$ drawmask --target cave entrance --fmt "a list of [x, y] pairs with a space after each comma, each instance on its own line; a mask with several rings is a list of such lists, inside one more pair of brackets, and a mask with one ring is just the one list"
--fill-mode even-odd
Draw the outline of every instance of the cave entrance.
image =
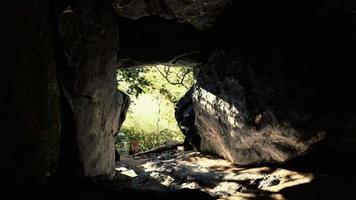
[[195, 81], [193, 68], [185, 66], [176, 66], [154, 65], [155, 66], [134, 67], [117, 70], [118, 89], [130, 96], [130, 105], [126, 115], [126, 118], [116, 138], [116, 143], [115, 147], [121, 158], [136, 154], [142, 152], [146, 152], [153, 149], [166, 146], [171, 148], [183, 145], [184, 140], [184, 136], [177, 123], [175, 116], [175, 106], [181, 97], [183, 97], [192, 86]]

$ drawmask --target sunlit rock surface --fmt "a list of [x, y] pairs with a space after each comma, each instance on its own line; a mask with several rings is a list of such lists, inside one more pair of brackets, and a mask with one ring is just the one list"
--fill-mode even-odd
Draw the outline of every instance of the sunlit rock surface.
[[[320, 141], [325, 134], [322, 130], [302, 128], [296, 128], [296, 124], [302, 124], [312, 120], [310, 113], [304, 113], [288, 105], [284, 107], [277, 104], [278, 98], [285, 97], [284, 101], [291, 101], [283, 92], [288, 86], [287, 82], [283, 85], [278, 83], [282, 80], [272, 79], [269, 74], [256, 74], [252, 67], [243, 70], [244, 65], [231, 59], [238, 59], [240, 55], [232, 53], [215, 52], [210, 59], [205, 65], [199, 76], [197, 85], [193, 94], [193, 103], [196, 116], [195, 121], [198, 134], [202, 137], [201, 146], [202, 151], [216, 153], [240, 165], [254, 165], [264, 163], [281, 163], [303, 154], [316, 142]], [[249, 89], [246, 83], [246, 79], [251, 84]], [[256, 105], [254, 99], [260, 99]], [[248, 73], [243, 71], [248, 69]]]

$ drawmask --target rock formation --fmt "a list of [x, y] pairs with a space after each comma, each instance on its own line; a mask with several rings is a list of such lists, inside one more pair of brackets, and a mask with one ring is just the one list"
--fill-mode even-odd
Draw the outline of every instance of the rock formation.
[[70, 161], [78, 164], [74, 166], [68, 165], [73, 168], [70, 170], [77, 175], [93, 177], [101, 175], [111, 175], [114, 171], [114, 136], [119, 130], [121, 112], [125, 113], [127, 109], [127, 96], [117, 91], [116, 84], [116, 61], [118, 45], [118, 35], [116, 23], [114, 16], [111, 10], [111, 5], [109, 1], [100, 2], [94, 1], [86, 1], [81, 4], [69, 7], [58, 16], [60, 37], [64, 54], [64, 58], [65, 62], [61, 69], [60, 80], [62, 84], [63, 95], [66, 102], [69, 107], [68, 111], [71, 115], [71, 124], [72, 132], [67, 132], [62, 134], [73, 134], [69, 136], [76, 142], [70, 141], [74, 152], [66, 152], [68, 157], [74, 155], [78, 157]]
[[118, 44], [117, 22], [113, 13], [111, 1], [102, 1], [90, 0], [70, 4], [60, 1], [47, 2], [34, 0], [20, 5], [19, 19], [25, 20], [18, 23], [22, 44], [17, 66], [13, 82], [17, 87], [13, 87], [13, 102], [15, 111], [5, 124], [9, 124], [4, 131], [8, 132], [12, 127], [16, 127], [10, 136], [11, 143], [5, 145], [7, 153], [5, 171], [10, 182], [45, 182], [55, 174], [62, 175], [94, 177], [99, 176], [111, 176], [114, 171], [114, 135], [118, 132], [128, 105], [128, 97], [117, 90], [116, 75], [116, 63]]
[[[355, 122], [351, 116], [355, 115], [354, 97], [350, 94], [350, 85], [354, 84], [350, 69], [355, 63], [350, 53], [356, 51], [350, 45], [356, 42], [350, 35], [355, 35], [355, 30], [346, 25], [354, 22], [355, 16], [351, 11], [350, 3], [340, 4], [340, 8], [329, 5], [322, 7], [315, 2], [292, 4], [279, 1], [261, 3], [258, 7], [252, 2], [241, 2], [222, 16], [213, 35], [218, 46], [212, 53], [209, 58], [201, 67], [197, 82], [197, 86], [193, 96], [197, 130], [202, 139], [202, 150], [213, 152], [242, 165], [253, 165], [263, 163], [281, 163], [307, 152], [313, 144], [326, 136], [324, 144], [328, 146], [332, 146], [355, 151], [354, 132]], [[338, 18], [331, 17], [331, 12], [335, 12], [344, 17]], [[332, 24], [340, 24], [336, 30]], [[326, 22], [325, 16], [330, 16]], [[236, 28], [231, 28], [232, 23]]]
[[[196, 4], [204, 5], [203, 1], [184, 1], [177, 3], [170, 1], [159, 1], [141, 2], [133, 1], [117, 1], [116, 13], [125, 18], [124, 31], [134, 30], [146, 40], [140, 40], [133, 36], [122, 34], [122, 40], [134, 42], [136, 48], [124, 45], [121, 51], [126, 52], [131, 49], [139, 49], [140, 55], [147, 55], [145, 63], [154, 63], [167, 62], [167, 56], [158, 57], [160, 49], [164, 49], [164, 39], [156, 37], [163, 30], [171, 37], [170, 46], [180, 47], [181, 40], [177, 39], [165, 23], [167, 19], [193, 25], [197, 31], [190, 32], [193, 37], [200, 36], [198, 40], [181, 49], [188, 53], [194, 48], [200, 52], [198, 59], [200, 72], [193, 99], [193, 106], [196, 113], [195, 123], [202, 140], [202, 150], [218, 154], [241, 165], [253, 165], [263, 163], [282, 163], [293, 158], [307, 153], [312, 145], [326, 137], [325, 144], [351, 150], [355, 148], [354, 141], [352, 134], [354, 106], [351, 102], [353, 98], [346, 88], [353, 84], [350, 68], [354, 62], [350, 53], [354, 42], [355, 30], [349, 27], [355, 20], [351, 2], [332, 1], [322, 4], [315, 1], [292, 3], [280, 1], [258, 3], [253, 1], [221, 1], [213, 6], [215, 1], [205, 1], [215, 11], [213, 15], [201, 15], [213, 23], [203, 28], [183, 19], [191, 17], [188, 11]], [[145, 43], [144, 49], [154, 49], [153, 54], [136, 47], [140, 45], [137, 41]], [[132, 59], [142, 63], [143, 59], [131, 53], [131, 65], [135, 65]], [[174, 50], [169, 47], [163, 54], [174, 58]], [[142, 41], [148, 41], [147, 34], [158, 47]], [[155, 24], [146, 27], [135, 25], [143, 22], [147, 24]], [[344, 120], [348, 127], [340, 131]], [[333, 71], [334, 66], [339, 66], [341, 70]], [[184, 23], [175, 25], [183, 29]], [[341, 80], [335, 80], [336, 76], [344, 78]], [[175, 13], [185, 13], [184, 17]], [[148, 31], [150, 27], [155, 27], [153, 31]], [[344, 119], [336, 122], [335, 118]], [[325, 46], [327, 40], [331, 45]], [[160, 20], [152, 16], [159, 16]], [[198, 5], [196, 13], [200, 10]], [[337, 17], [331, 13], [337, 13]], [[127, 62], [122, 66], [126, 67]]]
[[329, 148], [356, 153], [355, 120], [356, 107], [353, 93], [355, 82], [353, 71], [355, 64], [356, 17], [354, 1], [329, 0], [325, 1], [299, 1], [293, 2], [280, 0], [260, 2], [249, 0], [234, 1], [230, 0], [159, 1], [117, 0], [114, 5], [108, 0], [58, 1], [32, 0], [19, 4], [16, 28], [19, 46], [16, 66], [4, 75], [4, 81], [12, 85], [5, 92], [4, 102], [1, 106], [1, 130], [8, 137], [4, 139], [4, 169], [6, 180], [12, 182], [45, 182], [54, 174], [62, 174], [93, 177], [98, 176], [110, 176], [114, 169], [114, 136], [119, 129], [127, 104], [124, 95], [116, 90], [116, 68], [158, 63], [182, 64], [198, 66], [200, 72], [193, 95], [196, 129], [202, 140], [202, 150], [213, 152], [242, 165], [253, 165], [263, 163], [281, 163], [306, 153], [317, 140]]
[[194, 86], [192, 86], [186, 93], [177, 103], [175, 107], [175, 117], [178, 123], [178, 125], [181, 130], [185, 136], [184, 145], [184, 149], [187, 150], [192, 150], [193, 148], [197, 150], [198, 151], [200, 151], [200, 145], [201, 139], [196, 130], [195, 121], [195, 113], [193, 107], [192, 95], [194, 90]]
[[[284, 104], [278, 99], [283, 97], [283, 92], [287, 84], [280, 84], [272, 79], [266, 78], [267, 74], [261, 74], [262, 77], [255, 77], [258, 75], [250, 68], [248, 72], [243, 72], [243, 64], [236, 62], [230, 59], [240, 58], [235, 54], [226, 55], [222, 50], [214, 53], [201, 72], [193, 96], [193, 100], [194, 110], [196, 114], [195, 122], [198, 132], [202, 139], [201, 145], [202, 151], [207, 151], [212, 153], [216, 153], [240, 165], [255, 165], [263, 163], [282, 163], [306, 152], [312, 144], [321, 140], [325, 136], [324, 129], [310, 129], [312, 130], [294, 127], [297, 123], [301, 124], [306, 123], [311, 119], [310, 113], [300, 113], [292, 107], [293, 104], [285, 104], [288, 98], [284, 99]], [[248, 101], [248, 95], [253, 95], [251, 99], [260, 99], [257, 105], [251, 105], [255, 101]], [[245, 84], [244, 80], [248, 80], [254, 87], [248, 88]], [[256, 109], [252, 111], [248, 105]], [[265, 82], [261, 81], [269, 80]]]

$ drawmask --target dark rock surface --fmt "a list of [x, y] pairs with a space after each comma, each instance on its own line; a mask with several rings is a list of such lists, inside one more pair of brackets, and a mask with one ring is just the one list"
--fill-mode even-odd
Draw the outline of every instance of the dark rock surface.
[[[137, 188], [133, 189], [129, 188], [119, 188], [114, 182], [94, 181], [88, 178], [74, 178], [62, 180], [64, 182], [55, 182], [44, 185], [39, 184], [30, 186], [25, 188], [16, 188], [15, 193], [10, 193], [10, 191], [6, 191], [5, 194], [0, 195], [6, 199], [22, 199], [26, 198], [42, 200], [51, 199], [58, 200], [67, 199], [88, 200], [105, 199], [109, 200], [124, 199], [136, 199], [159, 200], [173, 200], [188, 199], [192, 198], [198, 200], [212, 200], [217, 199], [204, 192], [198, 190], [188, 189], [172, 190], [167, 188], [157, 191]], [[9, 192], [12, 196], [8, 196]]]
[[135, 0], [116, 0], [114, 5], [115, 12], [121, 16], [135, 20], [145, 17], [150, 16], [158, 16], [164, 19], [177, 21], [183, 23], [191, 24], [193, 26], [198, 29], [205, 29], [214, 25], [218, 16], [222, 14], [225, 6], [228, 6], [229, 0], [185, 0], [181, 1], [169, 0], [153, 0], [149, 1]]
[[16, 27], [19, 34], [18, 41], [21, 45], [18, 49], [18, 57], [15, 69], [10, 74], [11, 86], [7, 104], [0, 106], [9, 114], [5, 121], [1, 122], [2, 133], [7, 133], [6, 144], [2, 145], [5, 149], [3, 159], [2, 172], [6, 174], [5, 179], [11, 183], [46, 182], [54, 175], [99, 176], [110, 176], [114, 170], [114, 136], [119, 130], [128, 107], [128, 97], [116, 89], [116, 61], [118, 46], [117, 22], [113, 13], [111, 1], [102, 1], [88, 0], [70, 4], [66, 2], [33, 0], [19, 5], [18, 20]]
[[[76, 5], [63, 11], [59, 16], [59, 28], [61, 40], [63, 41], [63, 47], [65, 59], [65, 64], [62, 69], [61, 80], [63, 84], [63, 89], [64, 97], [69, 107], [69, 111], [72, 115], [71, 119], [72, 131], [63, 134], [72, 134], [70, 141], [73, 148], [74, 152], [66, 152], [66, 156], [77, 155], [64, 167], [69, 167], [74, 174], [84, 176], [92, 177], [105, 175], [110, 176], [113, 172], [113, 168], [115, 157], [114, 148], [114, 136], [118, 131], [122, 122], [120, 119], [127, 110], [127, 96], [117, 91], [116, 84], [116, 62], [118, 43], [118, 32], [114, 15], [112, 11], [110, 0], [101, 2], [89, 0]], [[73, 166], [73, 163], [78, 163]]]
[[195, 125], [195, 112], [194, 114], [192, 95], [194, 90], [194, 86], [192, 86], [186, 93], [177, 103], [175, 107], [175, 117], [178, 123], [178, 125], [181, 130], [185, 136], [184, 144], [184, 148], [187, 150], [195, 149], [199, 151], [200, 149], [200, 143], [201, 139], [199, 135], [197, 133]]
[[[120, 43], [119, 47], [118, 64], [121, 68], [136, 66], [143, 66], [157, 63], [174, 65], [199, 63], [203, 60], [202, 55], [204, 49], [208, 49], [208, 43], [205, 43], [205, 36], [190, 25], [179, 23], [173, 20], [167, 20], [157, 17], [149, 17], [136, 20], [131, 20], [123, 17], [119, 17], [119, 35]], [[189, 56], [181, 56], [189, 54]]]
[[[193, 97], [193, 103], [196, 116], [195, 121], [198, 132], [202, 139], [201, 150], [216, 153], [238, 164], [244, 165], [259, 164], [265, 162], [276, 162], [281, 163], [302, 154], [306, 152], [312, 144], [322, 139], [325, 135], [324, 130], [313, 129], [309, 130], [297, 129], [296, 124], [308, 123], [308, 114], [302, 113], [287, 103], [284, 108], [282, 102], [289, 101], [287, 96], [285, 100], [272, 99], [275, 98], [282, 98], [283, 93], [287, 84], [279, 84], [270, 78], [266, 78], [267, 74], [261, 74], [262, 77], [255, 78], [257, 74], [252, 69], [248, 69], [252, 77], [248, 77], [244, 73], [241, 65], [234, 63], [230, 58], [239, 58], [236, 54], [230, 55], [220, 51], [213, 54], [209, 62], [204, 65], [204, 70], [201, 71]], [[252, 106], [253, 101], [247, 101], [247, 95], [254, 95], [251, 100], [261, 98], [257, 105]], [[248, 79], [249, 83], [254, 85], [252, 88], [247, 88], [241, 80]], [[249, 109], [248, 105], [255, 109], [259, 108], [258, 112]], [[264, 79], [269, 81], [261, 83]]]
[[[218, 23], [214, 35], [219, 48], [213, 51], [209, 60], [202, 65], [193, 99], [196, 116], [197, 131], [202, 136], [202, 149], [208, 151], [217, 153], [239, 164], [247, 165], [268, 162], [283, 162], [307, 152], [311, 145], [326, 136], [324, 144], [355, 152], [354, 133], [355, 122], [351, 116], [355, 116], [355, 98], [350, 92], [355, 82], [350, 70], [355, 64], [353, 57], [355, 40], [354, 39], [355, 30], [349, 25], [355, 22], [355, 16], [351, 11], [351, 5], [346, 3], [334, 4], [326, 4], [320, 5], [315, 2], [300, 2], [295, 5], [280, 1], [267, 2], [257, 5], [252, 2], [243, 1], [230, 9]], [[333, 12], [337, 13], [338, 17], [331, 14]], [[339, 23], [338, 29], [333, 25]], [[236, 29], [231, 28], [232, 23]]]
[[55, 47], [55, 39], [51, 22], [50, 3], [45, 1], [27, 1], [17, 6], [18, 11], [15, 25], [16, 35], [16, 50], [17, 56], [15, 60], [15, 64], [2, 66], [1, 80], [6, 80], [5, 87], [10, 86], [2, 92], [0, 127], [0, 131], [3, 138], [1, 140], [1, 163], [0, 172], [5, 182], [13, 183], [46, 182], [55, 171], [58, 163], [61, 123], [60, 97], [59, 86], [57, 76], [57, 70], [58, 66], [56, 62]]

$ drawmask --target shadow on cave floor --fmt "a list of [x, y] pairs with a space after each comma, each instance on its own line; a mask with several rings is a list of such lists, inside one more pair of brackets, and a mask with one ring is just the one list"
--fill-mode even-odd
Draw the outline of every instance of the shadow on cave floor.
[[196, 152], [189, 152], [169, 151], [158, 154], [154, 154], [123, 160], [117, 163], [116, 169], [122, 176], [131, 177], [130, 182], [125, 181], [127, 184], [123, 187], [134, 189], [141, 188], [147, 188], [155, 190], [154, 183], [172, 189], [180, 189], [185, 188], [199, 190], [208, 194], [217, 199], [356, 199], [353, 187], [356, 185], [354, 171], [356, 168], [350, 159], [356, 157], [353, 155], [349, 155], [343, 152], [328, 151], [321, 149], [318, 151], [314, 151], [307, 155], [291, 161], [283, 165], [263, 166], [249, 168], [236, 166], [229, 162], [216, 156], [210, 155], [206, 155]]
[[60, 180], [44, 186], [34, 185], [24, 188], [17, 188], [8, 194], [12, 195], [10, 199], [128, 199], [155, 199], [159, 200], [190, 199], [200, 200], [219, 199], [247, 199], [275, 199], [279, 200], [286, 199], [298, 200], [305, 199], [356, 199], [354, 188], [356, 184], [355, 167], [352, 158], [356, 157], [343, 152], [329, 151], [319, 148], [319, 150], [311, 152], [307, 155], [281, 165], [250, 167], [243, 167], [237, 166], [219, 157], [191, 151], [186, 152], [174, 150], [150, 154], [128, 159], [128, 158], [116, 163], [117, 176], [111, 181], [94, 181], [87, 179], [68, 179], [61, 177]]
[[292, 170], [304, 173], [308, 172], [313, 174], [314, 178], [310, 183], [287, 188], [280, 191], [286, 199], [356, 199], [356, 193], [355, 189], [356, 183], [356, 174], [355, 176], [356, 164], [354, 161], [356, 155], [351, 153], [336, 151], [338, 150], [331, 150], [328, 148], [319, 147], [321, 148], [316, 148], [308, 154], [302, 157], [293, 160], [285, 164], [284, 167]]
[[[196, 190], [188, 189], [172, 190], [166, 187], [160, 186], [153, 187], [156, 189], [142, 188], [132, 188], [126, 187], [122, 179], [121, 180], [105, 181], [93, 181], [92, 179], [78, 178], [63, 178], [63, 177], [49, 184], [43, 185], [35, 185], [13, 188], [6, 188], [7, 192], [0, 194], [0, 199], [40, 199], [38, 200], [51, 199], [57, 200], [67, 199], [80, 200], [78, 199], [93, 200], [103, 199], [108, 200], [139, 199], [156, 200], [181, 200], [181, 199], [214, 200], [215, 198], [206, 193]], [[154, 185], [159, 185], [158, 183], [150, 182]], [[124, 180], [130, 182], [127, 178]]]

